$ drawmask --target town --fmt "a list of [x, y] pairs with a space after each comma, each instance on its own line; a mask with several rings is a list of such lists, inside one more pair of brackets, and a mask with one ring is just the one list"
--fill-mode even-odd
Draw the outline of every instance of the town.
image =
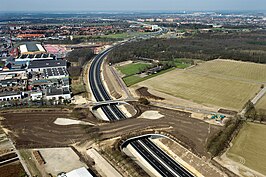
[[266, 58], [266, 13], [261, 11], [187, 11], [128, 11], [86, 12], [0, 12], [0, 176], [7, 177], [144, 177], [173, 177], [177, 176], [194, 177], [266, 176], [265, 152], [266, 94]]

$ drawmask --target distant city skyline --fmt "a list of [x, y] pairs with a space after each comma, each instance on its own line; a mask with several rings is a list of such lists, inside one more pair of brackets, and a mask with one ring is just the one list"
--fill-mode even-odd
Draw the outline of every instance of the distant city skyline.
[[266, 0], [202, 0], [133, 0], [96, 0], [98, 1], [90, 0], [46, 0], [42, 1], [36, 0], [1, 0], [0, 7], [0, 11], [25, 11], [29, 12], [44, 11], [151, 11], [155, 10], [162, 11], [200, 11], [213, 10], [211, 11], [220, 10], [234, 10], [238, 11], [253, 10], [266, 10]]

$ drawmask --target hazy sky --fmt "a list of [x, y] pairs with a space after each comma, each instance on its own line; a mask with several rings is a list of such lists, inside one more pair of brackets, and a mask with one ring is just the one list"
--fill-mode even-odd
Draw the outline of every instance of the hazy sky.
[[103, 10], [110, 11], [145, 10], [266, 10], [266, 0], [0, 0], [0, 12], [3, 11], [105, 11]]

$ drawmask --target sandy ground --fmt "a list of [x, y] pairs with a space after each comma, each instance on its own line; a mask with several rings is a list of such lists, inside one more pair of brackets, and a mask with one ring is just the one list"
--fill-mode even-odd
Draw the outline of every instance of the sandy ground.
[[154, 144], [155, 143], [167, 152], [175, 159], [179, 162], [185, 167], [190, 170], [196, 175], [198, 176], [215, 177], [225, 177], [226, 175], [218, 169], [209, 163], [207, 159], [203, 156], [204, 157], [200, 158], [187, 149], [182, 146], [178, 143], [174, 141], [164, 138], [153, 140]]
[[12, 151], [13, 149], [13, 147], [8, 138], [6, 135], [7, 134], [1, 133], [0, 136], [0, 155], [8, 153]]
[[95, 167], [98, 172], [104, 177], [122, 177], [117, 171], [117, 170], [112, 167], [98, 152], [94, 149], [89, 149], [87, 152], [87, 153], [95, 162]]
[[164, 115], [160, 114], [159, 111], [145, 111], [144, 114], [143, 112], [139, 118], [149, 119], [153, 120], [151, 119], [159, 119], [164, 117]]
[[124, 105], [120, 105], [118, 106], [121, 111], [127, 116], [125, 117], [129, 117], [133, 116], [133, 115], [129, 113], [129, 112]]
[[191, 112], [191, 117], [194, 118], [202, 120], [204, 120], [204, 118], [205, 118], [209, 115], [207, 114], [199, 113]]
[[75, 120], [66, 118], [57, 118], [54, 122], [55, 124], [60, 125], [76, 125], [80, 124], [87, 125], [95, 125], [87, 122]]
[[110, 92], [108, 93], [112, 93], [113, 97], [115, 93], [117, 96], [118, 94], [122, 97], [120, 98], [126, 98], [127, 95], [126, 94], [119, 84], [116, 78], [112, 72], [110, 66], [105, 62], [104, 62], [102, 67], [104, 68], [103, 72], [103, 76], [104, 80], [108, 86], [107, 86]]
[[262, 174], [245, 166], [242, 164], [234, 161], [230, 159], [226, 156], [226, 153], [225, 153], [220, 157], [218, 157], [214, 158], [214, 160], [231, 171], [240, 176], [247, 177], [264, 177], [266, 176]]
[[175, 154], [170, 148], [166, 146], [158, 139], [151, 139], [151, 141], [153, 141], [156, 145], [160, 147], [164, 150], [166, 150], [166, 151], [170, 156], [174, 158], [175, 161], [186, 169], [190, 171], [192, 173], [197, 177], [205, 177], [200, 173], [193, 167], [187, 163]]
[[87, 168], [86, 164], [82, 163], [79, 159], [79, 156], [70, 148], [48, 148], [46, 149], [38, 149], [43, 157], [46, 163], [45, 165], [44, 165], [47, 172], [48, 173], [50, 173], [55, 176], [59, 173], [62, 172], [68, 172], [78, 168], [85, 167]]
[[76, 95], [75, 94], [73, 103], [77, 105], [87, 104], [88, 102], [89, 101], [85, 98], [79, 95]]
[[100, 119], [107, 121], [110, 121], [105, 114], [102, 109], [103, 108], [100, 108], [96, 110], [99, 116], [99, 120]]

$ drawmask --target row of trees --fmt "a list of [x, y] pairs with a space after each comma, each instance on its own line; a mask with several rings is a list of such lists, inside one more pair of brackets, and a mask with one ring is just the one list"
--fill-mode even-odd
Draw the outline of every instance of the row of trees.
[[256, 109], [253, 103], [249, 100], [245, 105], [246, 109], [245, 117], [247, 120], [254, 121], [259, 121], [260, 123], [266, 121], [266, 116], [264, 112], [263, 114], [263, 112]]
[[72, 51], [69, 53], [68, 54], [66, 58], [71, 64], [69, 68], [68, 69], [69, 72], [71, 77], [79, 77], [82, 71], [82, 68], [84, 64], [92, 58], [93, 58], [94, 54], [94, 52], [90, 49], [85, 48], [81, 49], [76, 49]]
[[243, 124], [243, 120], [241, 120], [241, 118], [236, 116], [236, 117], [229, 120], [223, 128], [222, 130], [221, 130], [216, 134], [210, 138], [208, 139], [207, 146], [208, 151], [212, 154], [213, 158], [214, 157], [218, 155], [222, 152], [223, 152], [225, 148], [229, 147], [229, 144], [232, 139], [240, 129], [242, 124]]
[[261, 32], [235, 33], [230, 34], [218, 33], [213, 33], [199, 34], [190, 38], [172, 39], [161, 39], [157, 38], [135, 42], [127, 43], [114, 49], [109, 57], [110, 62], [115, 63], [131, 59], [132, 60], [137, 60], [138, 57], [150, 58], [160, 60], [170, 60], [176, 58], [188, 58], [206, 60], [210, 60], [220, 58], [237, 60], [248, 61], [259, 63], [266, 63], [266, 53], [263, 51], [266, 51], [266, 35], [265, 30]]
[[[208, 139], [207, 148], [210, 153], [214, 156], [221, 154], [228, 146], [229, 148], [229, 144], [233, 137], [235, 137], [239, 131], [245, 121], [245, 120], [238, 116], [236, 116], [228, 121], [222, 130], [220, 131], [212, 137]], [[262, 112], [258, 112], [260, 111], [256, 110], [254, 105], [250, 100], [245, 104], [244, 108], [246, 109], [246, 112], [244, 116], [248, 121], [257, 121], [262, 122], [266, 120], [266, 115]]]

